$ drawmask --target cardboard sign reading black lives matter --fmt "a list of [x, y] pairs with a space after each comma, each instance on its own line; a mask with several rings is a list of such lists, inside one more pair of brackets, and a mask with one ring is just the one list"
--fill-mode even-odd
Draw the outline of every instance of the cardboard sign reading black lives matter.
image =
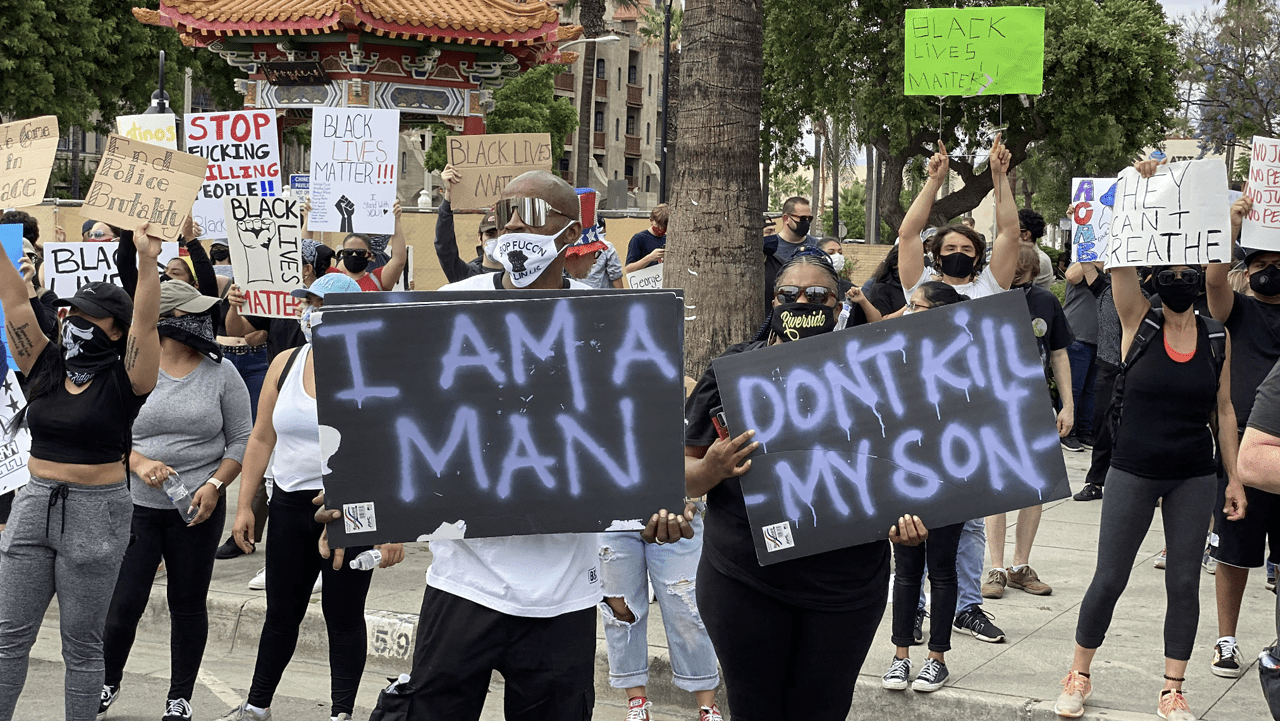
[[[363, 305], [325, 305], [314, 333], [321, 446], [328, 470], [324, 480], [328, 505], [343, 510], [343, 520], [330, 524], [330, 544], [342, 546], [435, 539], [637, 530], [660, 508], [682, 508], [683, 476], [682, 298], [674, 292], [596, 294], [588, 291], [560, 291], [549, 297], [529, 291], [362, 294]], [[406, 298], [429, 301], [385, 305]]]
[[917, 514], [930, 529], [1064, 498], [1070, 493], [1051, 403], [1025, 300], [1017, 293], [1005, 293], [836, 333], [782, 344], [717, 360], [714, 366], [731, 434], [755, 428], [760, 446], [741, 482], [759, 561], [764, 565], [884, 539], [901, 514]]

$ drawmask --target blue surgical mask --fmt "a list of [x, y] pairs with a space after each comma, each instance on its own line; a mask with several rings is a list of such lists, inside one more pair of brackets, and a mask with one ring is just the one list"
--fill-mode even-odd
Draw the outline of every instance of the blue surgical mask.
[[305, 305], [299, 318], [299, 323], [307, 343], [312, 343], [312, 324], [314, 307], [310, 305]]

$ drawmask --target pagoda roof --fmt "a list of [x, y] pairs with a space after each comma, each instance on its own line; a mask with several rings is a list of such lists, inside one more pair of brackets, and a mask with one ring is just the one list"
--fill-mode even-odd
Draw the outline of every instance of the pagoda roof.
[[185, 45], [204, 45], [221, 36], [299, 35], [354, 31], [366, 31], [380, 36], [486, 45], [531, 42], [556, 38], [560, 12], [542, 0], [162, 0], [158, 10], [134, 8], [134, 16], [145, 24], [175, 28], [181, 35]]

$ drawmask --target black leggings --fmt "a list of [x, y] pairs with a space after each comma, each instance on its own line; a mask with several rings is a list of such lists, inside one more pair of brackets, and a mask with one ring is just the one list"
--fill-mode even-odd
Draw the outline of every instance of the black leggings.
[[697, 605], [723, 670], [728, 699], [735, 721], [842, 721], [848, 716], [857, 677], [872, 643], [887, 602], [887, 578], [876, 582], [882, 591], [871, 605], [854, 611], [828, 612], [805, 609], [777, 600], [715, 570], [704, 553], [697, 572]]
[[135, 636], [138, 623], [145, 611], [160, 561], [164, 559], [167, 577], [166, 587], [171, 624], [171, 681], [167, 699], [191, 699], [208, 637], [207, 599], [214, 563], [214, 554], [225, 521], [226, 501], [221, 497], [213, 514], [202, 524], [189, 528], [175, 508], [155, 509], [134, 505], [132, 520], [133, 541], [126, 552], [117, 579], [104, 632], [105, 685], [119, 687]]
[[1126, 586], [1141, 543], [1150, 526], [1156, 503], [1160, 498], [1167, 555], [1165, 574], [1167, 605], [1164, 628], [1165, 658], [1188, 661], [1193, 649], [1199, 616], [1200, 565], [1217, 489], [1216, 477], [1212, 475], [1174, 481], [1145, 479], [1114, 468], [1108, 472], [1102, 508], [1096, 571], [1081, 605], [1075, 640], [1083, 648], [1096, 649], [1102, 644], [1117, 602]]
[[[270, 502], [266, 554], [266, 590], [267, 606], [248, 703], [259, 708], [269, 708], [285, 668], [291, 660], [317, 575], [323, 573], [322, 609], [327, 627], [331, 676], [331, 715], [353, 712], [360, 679], [366, 662], [367, 642], [364, 608], [372, 572], [352, 570], [345, 560], [341, 570], [334, 571], [330, 560], [322, 559], [318, 551], [318, 541], [324, 527], [314, 521], [315, 506], [311, 503], [319, 491], [285, 492], [276, 487]], [[369, 547], [346, 548], [345, 557], [350, 560]]]
[[914, 625], [925, 568], [926, 557], [931, 590], [931, 606], [929, 650], [942, 653], [950, 650], [951, 631], [957, 603], [958, 587], [956, 564], [958, 547], [964, 523], [929, 530], [928, 541], [916, 546], [894, 545], [895, 572], [893, 593], [892, 642], [897, 647], [908, 647], [914, 644]]

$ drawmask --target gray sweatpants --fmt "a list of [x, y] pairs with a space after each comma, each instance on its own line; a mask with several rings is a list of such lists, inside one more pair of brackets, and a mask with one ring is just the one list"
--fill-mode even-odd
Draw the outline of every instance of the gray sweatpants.
[[34, 477], [17, 492], [8, 525], [0, 537], [0, 721], [10, 721], [26, 679], [30, 651], [54, 593], [59, 599], [59, 621], [65, 666], [65, 718], [69, 721], [94, 721], [98, 710], [105, 669], [103, 657], [103, 630], [122, 560], [130, 538], [132, 499], [124, 483], [96, 486], [58, 483]]
[[1167, 600], [1164, 628], [1164, 657], [1185, 661], [1190, 659], [1198, 626], [1200, 565], [1217, 491], [1216, 475], [1210, 475], [1181, 480], [1152, 480], [1139, 477], [1112, 467], [1106, 477], [1095, 574], [1081, 604], [1076, 633], [1076, 642], [1084, 648], [1095, 649], [1101, 646], [1119, 598], [1126, 586], [1140, 546], [1152, 522], [1156, 503], [1160, 498], [1167, 556], [1164, 574]]

